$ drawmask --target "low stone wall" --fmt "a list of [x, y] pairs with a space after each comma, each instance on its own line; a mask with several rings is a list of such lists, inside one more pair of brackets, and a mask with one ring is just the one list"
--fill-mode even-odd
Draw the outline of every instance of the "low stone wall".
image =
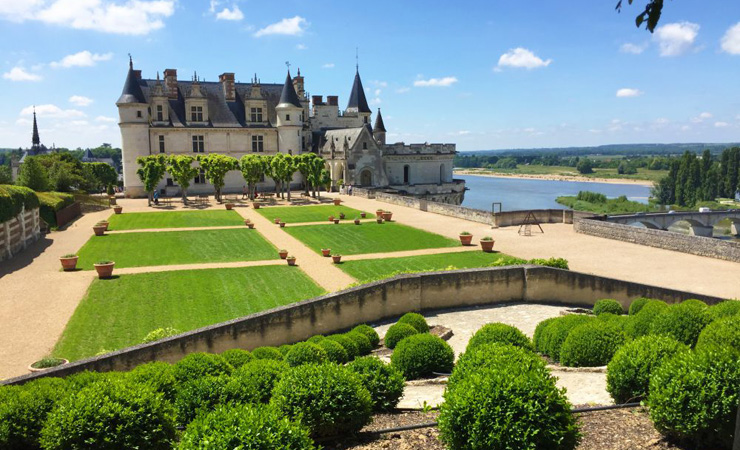
[[0, 261], [6, 260], [11, 258], [16, 254], [22, 251], [29, 245], [39, 239], [41, 234], [40, 226], [41, 222], [39, 214], [39, 208], [28, 210], [23, 209], [17, 216], [7, 221], [0, 223]]
[[72, 221], [76, 218], [81, 215], [81, 206], [80, 202], [76, 202], [72, 204], [55, 212], [57, 227], [61, 228], [62, 227]]
[[374, 191], [370, 189], [353, 187], [352, 190], [352, 195], [364, 198], [373, 199], [375, 198], [375, 193]]
[[587, 219], [575, 219], [574, 224], [575, 232], [601, 237], [686, 253], [736, 262], [740, 262], [740, 243], [705, 237], [686, 235], [669, 231], [640, 228], [634, 226]]
[[600, 298], [614, 298], [627, 308], [632, 299], [641, 296], [661, 299], [672, 304], [690, 298], [697, 298], [712, 304], [722, 300], [718, 298], [546, 267], [530, 266], [514, 266], [509, 267], [476, 269], [403, 275], [225, 322], [161, 340], [124, 349], [105, 355], [68, 364], [61, 367], [4, 381], [3, 385], [22, 383], [41, 376], [63, 376], [86, 370], [100, 371], [129, 370], [140, 364], [152, 361], [176, 362], [191, 352], [210, 352], [219, 353], [231, 348], [252, 349], [261, 346], [277, 346], [304, 340], [316, 334], [329, 334], [346, 330], [360, 323], [375, 323], [396, 318], [407, 312], [496, 305], [511, 303], [548, 303], [590, 308]]

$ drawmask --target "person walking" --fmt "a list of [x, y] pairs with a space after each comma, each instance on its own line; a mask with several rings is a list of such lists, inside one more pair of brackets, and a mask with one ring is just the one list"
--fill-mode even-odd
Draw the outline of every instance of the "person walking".
[[242, 190], [242, 199], [247, 199], [247, 188], [245, 185]]

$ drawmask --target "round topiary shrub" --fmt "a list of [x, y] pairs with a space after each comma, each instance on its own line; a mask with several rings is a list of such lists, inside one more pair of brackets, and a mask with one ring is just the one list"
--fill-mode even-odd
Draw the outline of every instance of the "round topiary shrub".
[[370, 341], [373, 347], [377, 347], [380, 341], [378, 333], [370, 326], [366, 324], [362, 324], [357, 326], [352, 329], [353, 332], [359, 332], [365, 335]]
[[230, 378], [224, 387], [223, 396], [224, 403], [268, 403], [272, 396], [272, 390], [277, 383], [289, 369], [288, 363], [284, 361], [280, 361], [266, 359], [262, 360], [255, 360], [235, 370]]
[[669, 307], [664, 313], [655, 318], [651, 325], [650, 334], [664, 334], [672, 337], [680, 342], [692, 347], [696, 345], [700, 333], [709, 322], [709, 318], [705, 307], [698, 306], [694, 304], [685, 302], [680, 304]]
[[650, 334], [653, 321], [662, 314], [668, 310], [668, 306], [665, 302], [658, 300], [649, 300], [640, 310], [638, 313], [631, 317], [625, 328], [626, 334], [633, 339]]
[[191, 353], [175, 364], [173, 368], [173, 375], [178, 383], [183, 383], [205, 376], [209, 376], [227, 375], [232, 372], [233, 368], [224, 358], [219, 355], [208, 353]]
[[327, 338], [339, 343], [346, 351], [348, 356], [348, 360], [352, 360], [360, 355], [359, 347], [356, 342], [352, 339], [345, 335], [339, 334], [335, 334], [327, 337]]
[[146, 364], [140, 365], [128, 373], [128, 380], [133, 383], [138, 383], [146, 385], [163, 394], [166, 400], [173, 401], [175, 396], [177, 382], [176, 381], [173, 372], [173, 366], [167, 363], [161, 362], [152, 362]]
[[569, 334], [561, 348], [560, 355], [560, 361], [564, 366], [577, 367], [604, 366], [610, 361], [616, 352], [626, 342], [626, 336], [619, 328], [601, 321], [596, 321], [574, 328]]
[[598, 321], [610, 324], [618, 328], [624, 332], [627, 325], [631, 320], [630, 316], [624, 315], [617, 315], [610, 313], [603, 313], [596, 317]]
[[369, 338], [362, 333], [352, 331], [344, 334], [351, 339], [357, 344], [360, 356], [365, 356], [372, 352], [373, 346]]
[[64, 380], [57, 378], [42, 378], [30, 382], [22, 386], [4, 386], [0, 395], [0, 448], [10, 450], [39, 449], [39, 438], [43, 424], [49, 414], [57, 404], [67, 396], [68, 387]]
[[298, 419], [309, 428], [311, 435], [315, 437], [343, 435], [358, 431], [371, 420], [371, 410], [372, 402], [370, 394], [358, 376], [350, 370], [332, 363], [319, 365], [305, 365], [293, 368], [280, 381], [275, 387], [271, 404], [281, 413], [293, 419]]
[[218, 376], [211, 376], [207, 375], [199, 378], [193, 379], [179, 385], [175, 397], [174, 405], [177, 415], [177, 423], [184, 426], [190, 423], [197, 415], [203, 411], [210, 411], [217, 405], [223, 403], [224, 389], [230, 377], [224, 375]]
[[182, 450], [219, 449], [279, 449], [311, 450], [315, 449], [307, 427], [281, 416], [275, 409], [265, 405], [219, 405], [214, 411], [200, 416], [190, 423], [184, 433], [178, 447]]
[[255, 359], [268, 359], [273, 360], [282, 361], [284, 358], [281, 352], [275, 347], [270, 347], [266, 346], [256, 348], [251, 352]]
[[112, 448], [125, 448], [170, 449], [176, 437], [173, 407], [153, 390], [140, 384], [133, 384], [115, 380], [115, 381], [94, 383], [65, 399], [49, 414], [41, 432], [40, 446], [49, 449]]
[[326, 339], [325, 336], [321, 335], [315, 335], [310, 338], [306, 341], [312, 343], [317, 344], [322, 341]]
[[284, 358], [290, 351], [292, 347], [292, 345], [290, 344], [285, 344], [278, 347], [278, 349]]
[[429, 327], [425, 319], [421, 314], [411, 312], [405, 314], [399, 319], [397, 323], [402, 323], [410, 325], [416, 329], [420, 333], [426, 333], [429, 331]]
[[629, 307], [628, 314], [631, 316], [635, 315], [640, 312], [640, 311], [651, 299], [643, 297], [635, 298], [631, 303]]
[[385, 335], [384, 340], [384, 345], [390, 349], [394, 349], [401, 340], [405, 338], [420, 333], [417, 329], [410, 325], [401, 323], [397, 323], [391, 326], [390, 326]]
[[731, 449], [738, 406], [740, 402], [740, 355], [730, 350], [715, 348], [708, 350], [701, 350], [693, 352], [683, 352], [668, 360], [655, 371], [651, 377], [648, 401], [650, 408], [650, 416], [657, 430], [671, 438], [691, 444], [696, 448]]
[[305, 364], [319, 364], [327, 361], [327, 353], [318, 345], [306, 342], [299, 342], [301, 343], [294, 344], [286, 355], [285, 360], [292, 367], [294, 367]]
[[454, 352], [447, 342], [436, 336], [424, 333], [425, 334], [416, 334], [403, 339], [399, 342], [391, 356], [392, 365], [396, 368], [409, 380], [431, 375], [435, 373], [451, 373], [454, 363]]
[[343, 364], [349, 361], [348, 353], [340, 343], [334, 340], [330, 339], [325, 339], [316, 344], [320, 347], [326, 352], [328, 362], [334, 362], [339, 364]]
[[708, 307], [708, 305], [704, 302], [700, 300], [696, 299], [688, 299], [683, 301], [679, 304], [686, 306], [690, 306], [697, 307], [703, 309], [709, 308]]
[[128, 374], [124, 372], [102, 372], [85, 371], [76, 373], [66, 377], [65, 379], [69, 387], [70, 392], [76, 392], [94, 383], [99, 382], [115, 381], [116, 380], [123, 381], [127, 378]]
[[541, 337], [544, 353], [554, 360], [559, 362], [560, 358], [561, 347], [569, 334], [574, 328], [597, 319], [593, 316], [576, 314], [571, 314], [558, 317], [543, 330]]
[[469, 341], [465, 351], [468, 352], [481, 345], [493, 343], [509, 344], [527, 349], [528, 350], [533, 350], [533, 345], [528, 337], [515, 327], [507, 324], [499, 323], [490, 323], [485, 325], [476, 332]]
[[685, 345], [668, 336], [652, 336], [644, 336], [626, 344], [617, 351], [607, 367], [607, 390], [616, 403], [624, 403], [642, 400], [649, 394], [650, 375], [668, 359], [681, 352], [685, 352], [690, 349]]
[[698, 349], [706, 349], [713, 346], [730, 348], [740, 353], [740, 315], [731, 316], [712, 322], [700, 333], [696, 347]]
[[544, 360], [536, 354], [525, 349], [508, 344], [492, 343], [479, 346], [460, 355], [448, 380], [448, 386], [452, 386], [464, 379], [470, 374], [485, 369], [492, 369], [505, 371], [514, 376], [523, 371], [537, 371], [547, 374], [546, 364]]
[[378, 358], [373, 356], [366, 356], [356, 359], [347, 366], [347, 368], [357, 374], [370, 393], [374, 411], [389, 411], [396, 407], [403, 393], [405, 382], [403, 375], [391, 365], [385, 363]]
[[485, 449], [489, 450], [528, 449], [549, 449], [570, 450], [576, 448], [580, 438], [577, 423], [570, 411], [571, 407], [565, 395], [565, 391], [557, 388], [552, 377], [537, 371], [523, 372], [513, 376], [505, 370], [483, 369], [467, 376], [460, 382], [448, 387], [444, 395], [445, 402], [440, 406], [439, 427], [441, 440], [454, 449]]
[[593, 310], [594, 315], [598, 316], [603, 313], [609, 313], [617, 315], [621, 315], [624, 314], [624, 310], [621, 304], [615, 300], [611, 299], [601, 299], [596, 301], [594, 305]]
[[533, 336], [533, 345], [536, 351], [542, 353], [546, 353], [545, 346], [544, 347], [545, 342], [543, 336], [545, 329], [557, 319], [557, 317], [553, 317], [544, 320], [538, 323], [535, 329]]
[[230, 349], [221, 353], [221, 355], [234, 369], [238, 368], [251, 361], [254, 360], [254, 356], [249, 352], [245, 350], [239, 349]]
[[740, 301], [736, 300], [726, 300], [717, 304], [710, 306], [707, 311], [710, 319], [712, 321], [731, 316], [740, 315]]

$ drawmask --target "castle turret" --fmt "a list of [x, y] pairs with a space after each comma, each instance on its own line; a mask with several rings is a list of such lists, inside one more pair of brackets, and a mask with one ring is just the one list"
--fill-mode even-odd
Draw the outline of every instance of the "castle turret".
[[289, 71], [288, 71], [279, 102], [275, 109], [277, 117], [278, 139], [278, 151], [284, 153], [290, 153], [297, 154], [301, 152], [303, 139], [302, 134], [303, 122], [302, 118], [303, 112], [303, 107], [295, 90], [291, 76]]
[[386, 145], [386, 131], [380, 110], [378, 107], [378, 111], [373, 129], [373, 135], [378, 144], [382, 145]]
[[128, 72], [121, 96], [116, 103], [119, 111], [119, 126], [121, 130], [123, 155], [123, 176], [126, 189], [126, 197], [139, 197], [145, 195], [143, 183], [136, 174], [138, 166], [136, 162], [137, 157], [149, 155], [149, 141], [148, 137], [149, 121], [148, 105], [140, 85], [139, 72], [134, 70], [132, 60], [130, 59]]
[[345, 110], [345, 114], [350, 114], [360, 116], [363, 124], [370, 124], [370, 119], [371, 111], [369, 107], [359, 73], [359, 69], [357, 69], [347, 107]]

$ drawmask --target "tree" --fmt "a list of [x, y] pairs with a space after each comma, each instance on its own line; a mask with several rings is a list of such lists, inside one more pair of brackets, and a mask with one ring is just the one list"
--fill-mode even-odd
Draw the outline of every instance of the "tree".
[[593, 169], [592, 162], [587, 158], [583, 158], [577, 163], [576, 168], [580, 174], [588, 174], [593, 173]]
[[87, 185], [84, 175], [82, 163], [71, 154], [65, 151], [60, 152], [52, 153], [36, 156], [39, 163], [45, 168], [49, 178], [49, 188], [55, 191], [62, 192], [68, 192], [75, 188], [90, 190], [91, 186]]
[[290, 192], [290, 182], [297, 169], [292, 155], [282, 153], [278, 153], [272, 157], [271, 164], [274, 179], [278, 181], [280, 185], [281, 198], [285, 198], [284, 194], [287, 190], [287, 198], [290, 202], [291, 197]]
[[27, 187], [35, 191], [44, 191], [48, 190], [50, 184], [48, 174], [45, 168], [41, 165], [37, 159], [37, 157], [30, 156], [25, 158], [21, 165], [16, 184]]
[[158, 154], [142, 157], [138, 157], [136, 161], [141, 166], [137, 170], [137, 174], [143, 183], [148, 196], [148, 205], [151, 206], [153, 192], [164, 176], [167, 168], [166, 165], [167, 159], [164, 154]]
[[215, 191], [216, 200], [221, 203], [221, 191], [225, 183], [224, 178], [229, 171], [239, 169], [239, 163], [237, 159], [233, 157], [214, 153], [206, 155], [198, 155], [197, 159], [201, 167], [204, 171], [205, 177], [214, 187]]
[[117, 183], [118, 179], [118, 175], [115, 169], [110, 165], [106, 163], [95, 162], [93, 163], [82, 163], [83, 169], [83, 175], [87, 182], [89, 184], [101, 192], [111, 187]]
[[189, 188], [191, 180], [195, 178], [199, 173], [199, 168], [193, 165], [195, 158], [188, 155], [171, 155], [167, 161], [167, 170], [174, 180], [181, 188], [181, 192], [183, 204], [187, 205], [187, 189]]
[[6, 165], [2, 164], [4, 165], [0, 165], [0, 184], [12, 184], [13, 180], [12, 179], [12, 171], [10, 165]]
[[262, 179], [265, 174], [267, 163], [266, 159], [262, 155], [249, 154], [243, 156], [240, 160], [240, 164], [239, 164], [241, 172], [248, 186], [249, 199], [252, 200], [255, 198], [256, 190], [256, 184]]
[[325, 168], [326, 164], [324, 160], [318, 155], [314, 153], [306, 153], [294, 157], [297, 169], [303, 176], [306, 181], [306, 193], [308, 194], [309, 190], [313, 190], [312, 195], [315, 199], [322, 184], [321, 179], [322, 172]]
[[[662, 11], [664, 0], [649, 0], [643, 12], [637, 15], [635, 22], [638, 28], [645, 22], [646, 29], [653, 33], [660, 19]], [[616, 6], [616, 10], [620, 12], [624, 0], [619, 0]], [[627, 0], [630, 5], [633, 3], [633, 0]]]

